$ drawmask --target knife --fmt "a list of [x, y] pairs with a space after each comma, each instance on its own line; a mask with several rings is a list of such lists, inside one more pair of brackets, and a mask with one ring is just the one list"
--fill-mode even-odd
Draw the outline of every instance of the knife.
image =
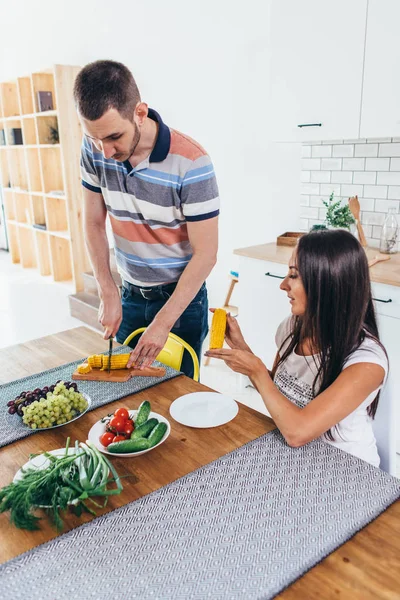
[[113, 346], [113, 337], [110, 337], [109, 339], [109, 343], [108, 362], [108, 373], [110, 373], [111, 369], [111, 361]]

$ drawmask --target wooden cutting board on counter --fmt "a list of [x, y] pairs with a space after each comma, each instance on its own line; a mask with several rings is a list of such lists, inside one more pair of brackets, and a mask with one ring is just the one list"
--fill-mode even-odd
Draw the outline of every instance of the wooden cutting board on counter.
[[167, 371], [162, 367], [147, 367], [141, 370], [136, 368], [126, 369], [115, 369], [110, 371], [98, 369], [93, 369], [89, 372], [85, 374], [78, 373], [78, 371], [75, 371], [72, 376], [72, 380], [86, 380], [97, 381], [120, 382], [125, 382], [135, 376], [148, 377], [163, 377]]

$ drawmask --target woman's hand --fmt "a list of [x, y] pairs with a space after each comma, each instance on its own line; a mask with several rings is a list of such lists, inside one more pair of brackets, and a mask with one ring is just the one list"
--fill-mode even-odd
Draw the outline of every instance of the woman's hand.
[[249, 350], [233, 349], [223, 349], [218, 349], [208, 350], [205, 354], [205, 356], [213, 358], [221, 359], [234, 371], [247, 376], [251, 379], [265, 373], [268, 375], [268, 370], [262, 361]]
[[[227, 314], [227, 322], [225, 336], [225, 340], [229, 347], [233, 349], [237, 349], [244, 350], [251, 352], [251, 350], [245, 341], [237, 320], [228, 313]], [[211, 307], [210, 312], [214, 313], [215, 309]]]

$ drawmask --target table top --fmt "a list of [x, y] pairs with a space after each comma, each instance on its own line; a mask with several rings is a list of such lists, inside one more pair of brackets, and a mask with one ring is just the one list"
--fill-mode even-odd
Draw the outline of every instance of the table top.
[[[250, 258], [284, 264], [287, 265], [294, 248], [293, 246], [278, 245], [275, 241], [272, 243], [262, 244], [243, 248], [235, 249], [234, 254]], [[370, 268], [370, 277], [373, 282], [396, 286], [400, 286], [400, 252], [390, 256], [390, 260], [378, 263]], [[369, 247], [365, 249], [368, 259], [372, 259], [379, 254], [379, 249]]]
[[[221, 427], [209, 429], [193, 429], [176, 423], [169, 414], [169, 407], [172, 401], [186, 393], [210, 389], [184, 376], [180, 376], [144, 391], [114, 402], [90, 412], [71, 424], [54, 430], [40, 432], [1, 448], [0, 488], [9, 483], [20, 466], [26, 462], [30, 453], [64, 447], [67, 436], [84, 442], [90, 428], [98, 419], [123, 405], [134, 410], [145, 398], [151, 402], [152, 409], [168, 418], [172, 427], [171, 435], [163, 445], [144, 455], [133, 458], [112, 457], [112, 461], [121, 476], [132, 475], [123, 479], [124, 490], [121, 495], [110, 497], [108, 507], [98, 514], [102, 514], [128, 503], [212, 461], [242, 445], [274, 429], [274, 423], [266, 416], [240, 404], [237, 418]], [[399, 590], [400, 572], [400, 502], [396, 502], [374, 521], [279, 595], [281, 599], [359, 598], [365, 600], [395, 598]], [[0, 382], [6, 382], [78, 359], [96, 351], [106, 351], [109, 345], [99, 334], [85, 327], [77, 328], [0, 350]], [[31, 532], [17, 529], [9, 523], [9, 514], [0, 514], [0, 561], [3, 562], [46, 541], [57, 537], [57, 533], [45, 518], [41, 523], [41, 531]], [[85, 514], [78, 518], [68, 513], [64, 532], [94, 518]]]

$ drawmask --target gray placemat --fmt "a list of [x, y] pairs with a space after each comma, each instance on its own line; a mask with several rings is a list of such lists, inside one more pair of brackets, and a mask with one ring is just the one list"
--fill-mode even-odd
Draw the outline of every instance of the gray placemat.
[[[0, 586], [3, 596], [19, 600], [99, 600], [115, 594], [122, 598], [175, 600], [202, 599], [270, 599], [360, 530], [400, 496], [400, 481], [365, 462], [318, 440], [298, 449], [288, 447], [279, 432], [275, 430], [156, 491], [87, 524], [81, 526], [0, 566]], [[168, 452], [168, 440], [161, 451]]]
[[[58, 380], [70, 381], [76, 366], [82, 363], [84, 359], [65, 364], [58, 367], [0, 385], [0, 447], [4, 446], [17, 440], [36, 433], [41, 430], [32, 430], [23, 424], [21, 418], [16, 415], [10, 415], [8, 411], [7, 402], [13, 399], [22, 392], [52, 385]], [[76, 381], [79, 391], [84, 392], [90, 397], [92, 402], [90, 410], [151, 387], [181, 374], [172, 368], [155, 361], [153, 366], [164, 366], [166, 370], [165, 377], [144, 377], [136, 376], [125, 382]], [[129, 351], [124, 345], [113, 350], [113, 354], [125, 353]]]

